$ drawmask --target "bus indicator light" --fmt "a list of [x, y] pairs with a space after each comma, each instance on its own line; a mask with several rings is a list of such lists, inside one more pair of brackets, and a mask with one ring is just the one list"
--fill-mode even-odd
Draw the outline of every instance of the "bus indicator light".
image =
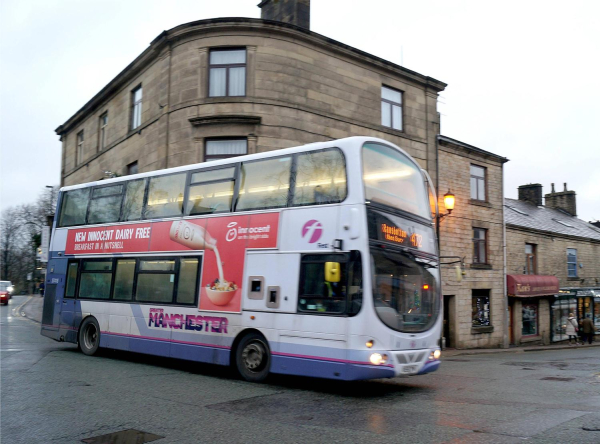
[[423, 285], [423, 289], [426, 290], [430, 289], [429, 288], [429, 286], [430, 285], [427, 284]]

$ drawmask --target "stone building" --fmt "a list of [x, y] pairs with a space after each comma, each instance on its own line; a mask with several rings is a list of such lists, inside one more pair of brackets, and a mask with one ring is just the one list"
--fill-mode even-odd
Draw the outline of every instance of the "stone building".
[[569, 313], [574, 313], [578, 319], [589, 317], [594, 320], [596, 328], [600, 330], [600, 229], [576, 217], [576, 193], [568, 190], [565, 182], [563, 191], [556, 192], [552, 183], [552, 192], [544, 196], [546, 205], [542, 205], [542, 184], [532, 184], [519, 186], [519, 199], [505, 199], [505, 214], [507, 245], [507, 273], [509, 308], [511, 313], [509, 330], [511, 343], [518, 345], [533, 343], [549, 343], [565, 340], [565, 324]]
[[222, 18], [191, 22], [163, 32], [154, 39], [148, 48], [77, 112], [55, 130], [62, 142], [61, 185], [68, 185], [101, 179], [106, 175], [121, 175], [149, 171], [249, 153], [260, 152], [356, 135], [381, 137], [400, 146], [416, 158], [436, 181], [436, 136], [439, 131], [438, 94], [446, 84], [308, 30], [310, 17], [309, 0], [265, 0], [260, 3], [262, 19]]
[[450, 215], [442, 216], [439, 225], [440, 250], [442, 257], [442, 286], [444, 302], [444, 336], [447, 347], [468, 348], [507, 347], [507, 308], [504, 284], [504, 248], [503, 199], [503, 165], [508, 159], [444, 136], [438, 136], [439, 173], [439, 214], [447, 214], [443, 201], [443, 193], [450, 192], [456, 196], [456, 206]]

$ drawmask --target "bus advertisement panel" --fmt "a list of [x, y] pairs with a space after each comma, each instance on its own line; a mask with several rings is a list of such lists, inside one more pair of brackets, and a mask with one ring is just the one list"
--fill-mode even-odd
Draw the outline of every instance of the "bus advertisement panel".
[[165, 221], [126, 225], [114, 225], [92, 228], [73, 228], [68, 231], [65, 253], [69, 255], [131, 253], [142, 253], [204, 251], [203, 268], [198, 309], [228, 312], [241, 312], [242, 281], [244, 272], [244, 260], [247, 249], [277, 248], [279, 213], [259, 214]]

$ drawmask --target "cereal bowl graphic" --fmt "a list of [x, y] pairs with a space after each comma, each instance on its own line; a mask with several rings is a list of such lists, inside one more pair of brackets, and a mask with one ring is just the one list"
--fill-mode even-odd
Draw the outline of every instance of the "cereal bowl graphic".
[[205, 289], [208, 298], [214, 305], [221, 306], [227, 305], [233, 298], [238, 288], [236, 284], [231, 282], [221, 282], [217, 278], [212, 284], [208, 284]]

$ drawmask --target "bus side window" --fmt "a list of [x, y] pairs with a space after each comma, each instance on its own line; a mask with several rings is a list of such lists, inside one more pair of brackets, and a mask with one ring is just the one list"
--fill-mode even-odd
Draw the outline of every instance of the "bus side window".
[[291, 156], [248, 162], [242, 164], [240, 174], [240, 188], [235, 211], [268, 208], [287, 207], [290, 184], [291, 166]]
[[340, 150], [336, 149], [331, 149], [323, 151], [316, 151], [304, 153], [297, 155], [297, 162], [293, 201], [293, 206], [302, 205], [308, 205], [334, 203], [343, 201], [346, 196], [346, 175], [344, 157]]
[[78, 274], [78, 262], [71, 262], [68, 264], [67, 277], [66, 275], [65, 298], [75, 298], [76, 287]]

